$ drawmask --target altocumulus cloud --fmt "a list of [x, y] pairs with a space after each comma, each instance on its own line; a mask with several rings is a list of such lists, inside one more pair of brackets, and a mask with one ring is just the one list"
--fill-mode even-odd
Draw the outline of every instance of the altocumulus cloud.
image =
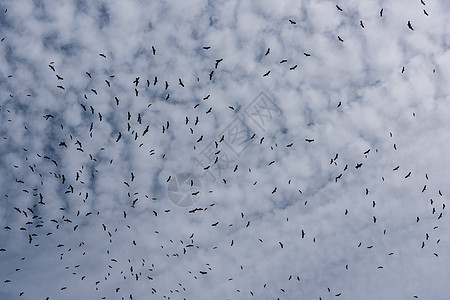
[[391, 4], [374, 1], [348, 1], [344, 4], [327, 1], [128, 1], [92, 2], [79, 0], [50, 3], [43, 1], [17, 1], [0, 4], [0, 168], [0, 298], [5, 299], [300, 299], [382, 299], [443, 299], [447, 294], [450, 231], [446, 214], [449, 157], [445, 152], [450, 144], [449, 112], [450, 57], [446, 40], [450, 7], [445, 1], [397, 1]]

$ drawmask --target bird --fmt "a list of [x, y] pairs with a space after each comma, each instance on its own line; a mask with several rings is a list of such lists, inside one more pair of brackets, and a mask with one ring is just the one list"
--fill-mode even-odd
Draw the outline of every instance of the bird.
[[297, 65], [292, 66], [294, 67], [290, 67], [290, 70], [295, 70], [297, 67]]
[[279, 242], [281, 248], [283, 248], [284, 247], [283, 243]]
[[405, 177], [406, 178], [410, 177], [411, 173], [410, 171]]
[[152, 51], [154, 56], [156, 54], [156, 50], [154, 46], [152, 46]]
[[217, 59], [215, 62], [215, 69], [217, 69], [218, 65], [222, 60], [223, 62], [223, 59]]
[[414, 30], [410, 21], [408, 21], [407, 26], [408, 26], [410, 30], [414, 31]]
[[204, 46], [203, 49], [207, 50], [211, 48], [210, 46]]
[[268, 48], [265, 54], [266, 57], [269, 53], [270, 51], [270, 48]]
[[284, 59], [279, 62], [281, 63], [286, 63], [287, 61], [288, 60]]
[[120, 139], [122, 135], [120, 131], [119, 134], [116, 140], [117, 143]]
[[264, 74], [263, 73], [263, 77], [265, 77], [269, 75], [270, 74], [270, 70]]
[[310, 57], [312, 55], [309, 53], [304, 52], [303, 54], [307, 57]]
[[48, 66], [55, 72], [55, 68], [51, 65]]
[[99, 55], [105, 58], [106, 58], [106, 55], [102, 53], [99, 54]]
[[289, 20], [290, 24], [291, 24], [295, 25], [296, 23], [296, 22], [290, 19]]
[[342, 101], [340, 101], [337, 106], [338, 107], [340, 107], [342, 103], [340, 102]]
[[343, 11], [342, 8], [340, 8], [337, 4], [336, 6], [337, 10], [342, 11]]
[[310, 143], [314, 141], [314, 139], [305, 139], [306, 142]]
[[380, 11], [380, 17], [384, 16], [383, 15], [383, 7]]
[[184, 85], [181, 79], [179, 79], [179, 86], [180, 84], [183, 88], [184, 86]]
[[344, 42], [344, 40], [339, 36], [338, 35], [338, 39], [340, 42]]
[[90, 73], [88, 72], [84, 72], [89, 76], [87, 77], [92, 78]]
[[424, 14], [427, 16], [428, 16], [428, 12], [427, 14], [426, 10], [423, 10]]
[[56, 75], [57, 79], [59, 80], [63, 80], [63, 77], [62, 77], [57, 74]]
[[401, 72], [402, 73], [404, 73], [405, 69], [405, 67], [403, 65]]
[[362, 20], [360, 22], [360, 26], [363, 28], [365, 28]]
[[209, 73], [209, 80], [212, 80], [212, 78], [214, 71], [211, 71], [210, 75]]

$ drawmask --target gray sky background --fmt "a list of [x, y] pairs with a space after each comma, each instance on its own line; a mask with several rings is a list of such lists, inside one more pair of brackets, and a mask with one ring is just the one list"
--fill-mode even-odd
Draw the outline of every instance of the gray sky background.
[[[0, 190], [0, 299], [131, 299], [198, 299], [415, 299], [448, 299], [447, 285], [450, 278], [450, 229], [446, 214], [450, 136], [450, 69], [449, 34], [450, 5], [445, 1], [346, 1], [342, 3], [323, 1], [19, 1], [0, 2]], [[193, 174], [202, 186], [190, 207], [175, 206], [166, 190], [181, 172]], [[185, 185], [179, 193], [198, 191]]]

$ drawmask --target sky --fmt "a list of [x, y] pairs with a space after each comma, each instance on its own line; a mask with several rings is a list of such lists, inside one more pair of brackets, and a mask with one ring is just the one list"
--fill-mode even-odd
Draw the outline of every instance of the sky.
[[450, 278], [450, 227], [447, 217], [450, 128], [450, 50], [449, 34], [450, 4], [441, 0], [355, 1], [336, 2], [324, 1], [213, 0], [175, 1], [17, 1], [0, 2], [0, 299], [448, 299], [447, 284]]

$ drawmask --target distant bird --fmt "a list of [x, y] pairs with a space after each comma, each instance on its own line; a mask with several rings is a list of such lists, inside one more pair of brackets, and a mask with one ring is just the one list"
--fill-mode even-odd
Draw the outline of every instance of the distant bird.
[[383, 7], [380, 11], [380, 17], [384, 16], [383, 15]]
[[154, 46], [152, 46], [152, 51], [154, 56], [156, 54], [156, 50]]
[[55, 72], [55, 68], [51, 65], [48, 66]]
[[360, 168], [363, 164], [362, 163], [358, 163], [355, 167], [356, 169]]
[[411, 173], [410, 171], [405, 177], [406, 178], [410, 177]]
[[314, 139], [305, 139], [306, 142], [310, 143], [314, 141]]
[[105, 58], [106, 58], [106, 55], [102, 53], [99, 54], [99, 55]]
[[295, 70], [297, 67], [297, 65], [292, 66], [294, 67], [290, 67], [290, 70]]
[[410, 21], [409, 20], [407, 24], [410, 30], [414, 31], [414, 30]]
[[57, 79], [59, 80], [63, 80], [63, 77], [62, 77], [57, 74], [56, 75]]
[[401, 72], [402, 73], [404, 73], [405, 69], [405, 67], [403, 65]]
[[179, 86], [180, 84], [183, 88], [184, 86], [184, 85], [181, 79], [179, 79]]
[[279, 242], [281, 248], [285, 247], [283, 245], [283, 243]]
[[63, 90], [64, 90], [66, 89], [62, 86], [61, 85], [57, 86], [57, 87]]
[[427, 16], [428, 16], [428, 12], [427, 14], [426, 10], [423, 10], [424, 14]]
[[360, 22], [360, 26], [363, 28], [365, 28], [362, 20]]
[[340, 8], [337, 4], [336, 7], [339, 11], [343, 11], [342, 8]]
[[92, 78], [90, 73], [88, 72], [85, 73], [87, 74], [89, 78]]
[[209, 80], [212, 80], [212, 78], [214, 71], [211, 71], [210, 75], [209, 73]]
[[265, 77], [269, 75], [270, 74], [270, 70], [264, 74], [263, 73], [263, 77]]
[[422, 5], [425, 5], [425, 2], [422, 0], [421, 1]]
[[337, 106], [338, 107], [342, 106], [341, 105], [341, 101], [340, 101]]
[[218, 65], [222, 60], [223, 62], [223, 59], [219, 59], [215, 61], [215, 69], [217, 69]]
[[296, 23], [296, 22], [290, 19], [289, 20], [290, 24], [291, 24], [295, 25]]
[[338, 35], [338, 39], [340, 42], [344, 42], [344, 40], [339, 36]]
[[120, 131], [119, 134], [116, 140], [117, 143], [120, 139], [122, 135]]
[[267, 56], [269, 54], [270, 50], [270, 48], [268, 48], [265, 54]]
[[97, 91], [95, 89], [91, 89], [92, 92], [97, 95]]
[[284, 59], [279, 62], [281, 63], [286, 63], [287, 61], [288, 60]]

